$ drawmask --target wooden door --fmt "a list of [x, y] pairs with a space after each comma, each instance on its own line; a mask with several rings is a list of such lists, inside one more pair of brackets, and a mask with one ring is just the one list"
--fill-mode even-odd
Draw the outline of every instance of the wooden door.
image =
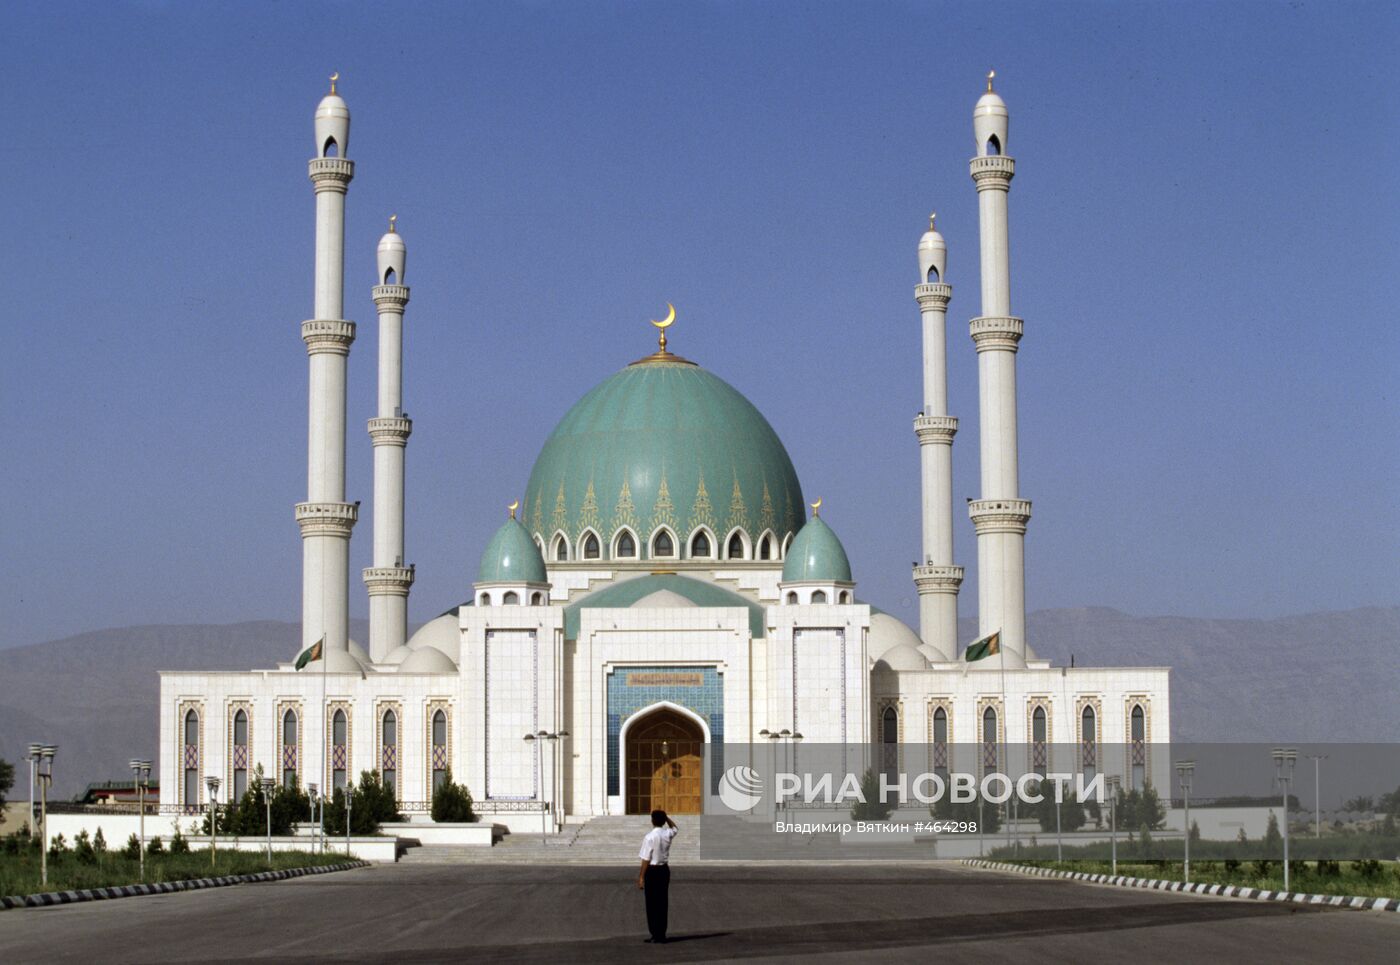
[[703, 731], [694, 721], [671, 710], [663, 708], [654, 712], [631, 727], [626, 740], [626, 813], [644, 814], [658, 808], [677, 814], [697, 814], [702, 812], [704, 743]]

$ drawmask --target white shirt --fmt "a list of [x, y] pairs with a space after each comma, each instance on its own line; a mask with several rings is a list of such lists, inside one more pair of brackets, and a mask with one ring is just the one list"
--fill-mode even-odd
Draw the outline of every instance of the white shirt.
[[650, 865], [668, 865], [670, 845], [678, 830], [664, 826], [657, 828], [653, 828], [644, 838], [638, 858], [648, 861]]

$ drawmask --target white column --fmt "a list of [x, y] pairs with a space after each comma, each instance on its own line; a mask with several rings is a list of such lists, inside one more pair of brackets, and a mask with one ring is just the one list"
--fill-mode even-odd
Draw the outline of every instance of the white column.
[[914, 579], [920, 597], [920, 637], [945, 660], [955, 659], [957, 644], [957, 596], [963, 577], [963, 569], [953, 564], [952, 475], [951, 450], [959, 421], [947, 413], [946, 310], [953, 288], [941, 282], [946, 266], [946, 246], [931, 217], [929, 230], [919, 242], [920, 282], [915, 291], [922, 318], [924, 400], [921, 412], [913, 422], [920, 446], [922, 542], [921, 558], [914, 570]]
[[[402, 339], [404, 310], [409, 300], [409, 288], [401, 284], [377, 284], [372, 291], [379, 318], [378, 410], [376, 418], [370, 420], [368, 427], [374, 450], [374, 484], [373, 565], [363, 571], [370, 607], [369, 657], [376, 662], [407, 642], [407, 598], [414, 579], [414, 568], [404, 565], [404, 506], [405, 448], [413, 426], [402, 410]], [[381, 239], [378, 250], [378, 281], [403, 281], [406, 249], [391, 220], [390, 232]]]
[[990, 78], [988, 91], [979, 101], [973, 118], [978, 154], [969, 165], [979, 196], [982, 315], [971, 320], [970, 329], [978, 354], [982, 497], [968, 507], [978, 535], [979, 635], [1000, 631], [1005, 666], [1023, 666], [1026, 652], [1024, 592], [1024, 536], [1032, 505], [1019, 497], [1016, 404], [1016, 352], [1023, 329], [1022, 319], [1011, 316], [1007, 203], [1015, 163], [1005, 152], [1009, 119], [1002, 99], [991, 91]]
[[317, 157], [309, 161], [309, 176], [314, 186], [316, 202], [316, 229], [314, 317], [301, 325], [309, 357], [308, 451], [308, 498], [295, 509], [303, 541], [303, 648], [325, 636], [327, 649], [348, 651], [348, 574], [349, 540], [358, 515], [357, 505], [345, 503], [346, 364], [355, 335], [354, 323], [343, 319], [343, 264], [345, 196], [354, 173], [354, 164], [342, 155], [348, 141], [349, 113], [334, 90], [319, 104], [316, 117]]

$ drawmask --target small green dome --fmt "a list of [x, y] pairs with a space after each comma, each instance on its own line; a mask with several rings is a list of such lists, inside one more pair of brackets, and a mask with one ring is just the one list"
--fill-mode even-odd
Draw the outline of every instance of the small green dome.
[[781, 440], [757, 408], [732, 386], [703, 368], [673, 356], [653, 356], [613, 374], [576, 402], [548, 437], [533, 467], [525, 494], [521, 520], [549, 547], [558, 532], [565, 533], [575, 559], [581, 535], [590, 528], [600, 536], [602, 557], [609, 556], [615, 534], [625, 526], [636, 536], [644, 556], [652, 532], [666, 525], [685, 546], [695, 529], [706, 526], [719, 542], [735, 527], [743, 528], [753, 546], [767, 530], [773, 532], [773, 559], [786, 536], [802, 526], [804, 504], [800, 482]]
[[840, 541], [832, 529], [818, 517], [814, 516], [805, 524], [791, 543], [784, 564], [782, 578], [784, 582], [813, 581], [848, 582], [853, 580], [848, 558]]
[[538, 547], [528, 532], [520, 522], [512, 517], [496, 533], [486, 547], [480, 562], [478, 582], [528, 582], [541, 583], [548, 582], [545, 564]]

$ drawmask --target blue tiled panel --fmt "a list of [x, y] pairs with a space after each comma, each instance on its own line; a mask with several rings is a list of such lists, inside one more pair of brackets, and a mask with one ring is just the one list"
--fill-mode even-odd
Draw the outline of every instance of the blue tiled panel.
[[[617, 668], [607, 679], [607, 772], [608, 792], [611, 796], [620, 794], [621, 757], [619, 743], [621, 723], [640, 709], [662, 701], [667, 701], [690, 710], [705, 721], [710, 731], [711, 793], [717, 792], [717, 783], [724, 770], [724, 752], [723, 678], [714, 667], [680, 666], [644, 666]], [[703, 677], [701, 686], [627, 686], [628, 675], [641, 673], [675, 674], [680, 673], [699, 674]]]

